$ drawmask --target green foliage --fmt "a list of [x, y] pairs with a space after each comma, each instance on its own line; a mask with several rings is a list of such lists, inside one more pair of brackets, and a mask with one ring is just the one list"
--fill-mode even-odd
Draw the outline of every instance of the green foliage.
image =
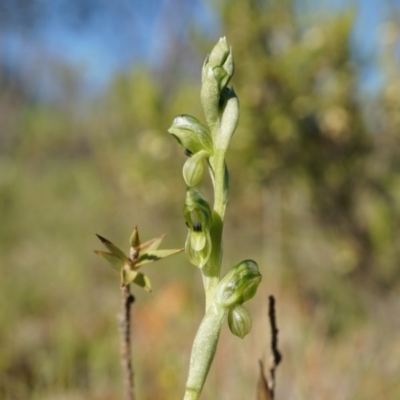
[[118, 247], [108, 240], [97, 234], [97, 237], [110, 252], [98, 251], [94, 252], [105, 259], [116, 269], [120, 272], [121, 282], [121, 286], [125, 286], [134, 283], [151, 293], [151, 285], [148, 277], [138, 270], [141, 266], [181, 252], [184, 249], [178, 249], [158, 250], [158, 247], [164, 238], [164, 235], [150, 240], [144, 243], [140, 242], [137, 226], [133, 232], [130, 239], [130, 251], [128, 256]]

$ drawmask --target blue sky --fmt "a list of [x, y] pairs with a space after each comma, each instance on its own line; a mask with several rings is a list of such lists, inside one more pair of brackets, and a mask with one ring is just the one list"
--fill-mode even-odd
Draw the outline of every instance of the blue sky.
[[[13, 29], [6, 30], [0, 37], [0, 58], [10, 65], [10, 71], [18, 71], [30, 85], [32, 76], [36, 76], [39, 91], [48, 92], [56, 91], [55, 84], [57, 77], [52, 76], [50, 66], [52, 62], [66, 63], [83, 74], [83, 83], [89, 91], [97, 91], [104, 87], [116, 71], [122, 70], [136, 62], [146, 62], [154, 66], [168, 38], [167, 25], [164, 21], [172, 21], [177, 30], [183, 30], [174, 33], [185, 35], [188, 24], [183, 22], [183, 16], [188, 15], [212, 37], [218, 38], [221, 33], [208, 0], [193, 0], [189, 3], [182, 0], [138, 0], [134, 2], [127, 0], [119, 0], [115, 2], [97, 1], [96, 10], [85, 24], [80, 24], [65, 13], [65, 0], [35, 0], [46, 3], [46, 12], [35, 30], [29, 34]], [[301, 11], [301, 4], [313, 5], [329, 12], [338, 11], [355, 3], [358, 11], [353, 36], [353, 46], [362, 56], [374, 59], [379, 53], [379, 33], [382, 23], [390, 17], [390, 9], [386, 0], [361, 0], [357, 2], [325, 0], [317, 1], [310, 0], [298, 2]], [[374, 91], [380, 85], [380, 78], [372, 64], [364, 72], [364, 83], [368, 90]], [[400, 12], [400, 0], [392, 0], [390, 4], [396, 4]]]

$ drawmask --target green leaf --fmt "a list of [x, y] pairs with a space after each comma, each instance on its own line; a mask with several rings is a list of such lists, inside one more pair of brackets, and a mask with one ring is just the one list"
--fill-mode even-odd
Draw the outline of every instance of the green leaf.
[[140, 245], [140, 253], [145, 252], [154, 251], [152, 250], [157, 250], [157, 249], [162, 241], [165, 237], [165, 235], [161, 235], [161, 236], [154, 238]]
[[154, 262], [166, 257], [176, 254], [183, 251], [185, 249], [180, 249], [157, 250], [145, 253], [140, 255], [136, 264], [135, 263], [135, 267], [139, 267], [148, 263]]
[[122, 269], [125, 264], [127, 260], [126, 259], [122, 259], [118, 256], [114, 254], [106, 252], [96, 250], [95, 253], [100, 256], [107, 260], [112, 266], [115, 269], [119, 271]]
[[149, 278], [145, 275], [139, 272], [138, 271], [137, 275], [133, 281], [133, 283], [134, 283], [149, 292], [152, 292], [151, 285]]
[[121, 269], [121, 284], [125, 286], [128, 285], [134, 281], [139, 273], [135, 270], [127, 269], [128, 268], [125, 268]]
[[122, 259], [128, 259], [128, 258], [122, 250], [111, 242], [103, 237], [97, 234], [96, 235], [99, 239], [110, 252], [115, 255]]

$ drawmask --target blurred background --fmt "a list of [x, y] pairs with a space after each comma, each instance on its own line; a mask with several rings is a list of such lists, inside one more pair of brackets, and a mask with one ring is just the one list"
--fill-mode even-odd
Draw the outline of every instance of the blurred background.
[[[224, 326], [216, 358], [204, 391], [204, 399], [255, 399], [259, 359], [269, 361], [268, 294], [276, 297], [283, 362], [278, 371], [277, 399], [400, 399], [400, 0], [321, 1], [309, 0], [130, 1], [58, 0], [0, 0], [0, 398], [6, 400], [117, 400], [123, 396], [116, 317], [119, 304], [119, 276], [92, 252], [100, 248], [95, 232], [126, 248], [131, 231], [138, 224], [143, 241], [165, 233], [164, 248], [183, 247], [187, 231], [181, 215], [185, 188], [180, 172], [186, 156], [167, 132], [175, 115], [186, 112], [204, 121], [199, 98], [202, 61], [220, 36], [226, 36], [236, 58], [236, 71], [232, 82], [241, 102], [241, 119], [227, 158], [231, 176], [231, 194], [224, 237], [224, 271], [244, 258], [257, 259], [264, 277], [261, 287], [249, 306], [253, 316], [253, 331], [243, 340], [233, 337]], [[204, 309], [200, 273], [181, 254], [144, 268], [155, 290], [151, 296], [135, 286], [132, 343], [138, 399], [176, 399], [183, 395], [191, 344]], [[210, 182], [205, 180], [201, 191], [210, 198]]]

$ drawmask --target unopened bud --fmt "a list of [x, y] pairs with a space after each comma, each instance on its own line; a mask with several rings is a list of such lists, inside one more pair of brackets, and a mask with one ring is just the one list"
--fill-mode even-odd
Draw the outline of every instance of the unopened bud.
[[212, 216], [211, 209], [208, 203], [195, 188], [187, 188], [186, 197], [184, 208], [184, 216], [189, 230], [186, 242], [186, 253], [190, 261], [201, 268], [205, 265], [211, 253], [212, 246], [210, 232], [212, 220]]
[[225, 307], [232, 307], [233, 305], [242, 304], [254, 297], [261, 279], [261, 275], [259, 271], [258, 266], [253, 260], [245, 260], [233, 267], [221, 280], [218, 285], [216, 295], [216, 303]]
[[212, 248], [212, 244], [211, 239], [209, 232], [204, 232], [201, 234], [196, 233], [190, 230], [189, 231], [185, 246], [185, 251], [188, 258], [190, 262], [200, 268], [202, 268], [207, 262], [210, 256]]
[[220, 39], [218, 43], [214, 47], [209, 55], [203, 64], [202, 77], [201, 100], [205, 116], [208, 124], [213, 131], [219, 119], [219, 106], [221, 93], [229, 82], [234, 72], [234, 62], [231, 48], [227, 44], [226, 37]]
[[225, 88], [221, 94], [220, 111], [220, 129], [217, 136], [215, 138], [215, 148], [222, 149], [226, 150], [238, 124], [239, 118], [239, 101], [237, 96], [233, 88]]
[[139, 233], [138, 234], [138, 229], [139, 228], [135, 227], [131, 235], [130, 239], [130, 243], [131, 247], [135, 249], [139, 248], [140, 244]]
[[229, 310], [228, 317], [228, 324], [231, 332], [238, 337], [243, 338], [250, 332], [252, 325], [252, 319], [250, 314], [244, 306], [240, 305], [237, 305]]
[[208, 128], [202, 124], [196, 118], [192, 116], [182, 114], [175, 118], [172, 125], [169, 129], [168, 132], [172, 134], [182, 146], [188, 154], [192, 155], [203, 150], [209, 155], [212, 155], [213, 149], [211, 134]]
[[214, 46], [209, 55], [208, 60], [208, 64], [212, 66], [212, 67], [221, 66], [224, 64], [229, 55], [231, 51], [227, 43], [226, 37], [223, 37], [219, 39], [218, 43]]
[[200, 151], [187, 159], [183, 167], [183, 176], [186, 184], [190, 187], [196, 186], [201, 180], [203, 176], [204, 167], [203, 166], [203, 159], [207, 157], [207, 153], [204, 151]]

